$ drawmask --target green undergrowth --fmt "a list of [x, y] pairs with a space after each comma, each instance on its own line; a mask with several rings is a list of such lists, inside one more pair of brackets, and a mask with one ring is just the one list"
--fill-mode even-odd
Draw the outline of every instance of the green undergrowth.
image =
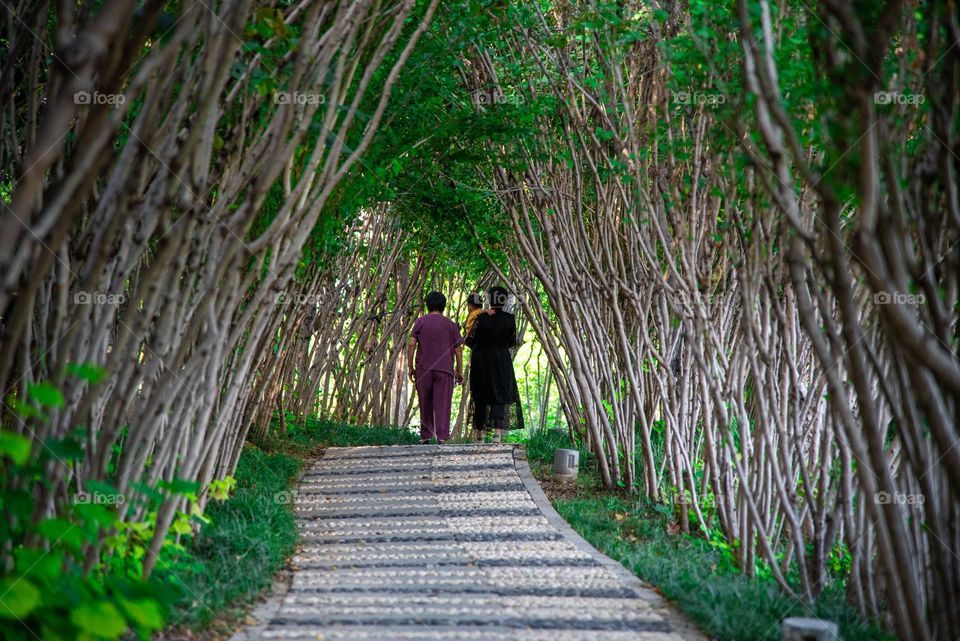
[[271, 583], [295, 548], [298, 538], [292, 504], [292, 492], [305, 461], [326, 447], [356, 445], [384, 445], [417, 443], [416, 436], [404, 429], [390, 427], [360, 426], [310, 418], [296, 423], [290, 416], [288, 431], [280, 436], [275, 429], [271, 437], [254, 445], [249, 443], [241, 454], [235, 476], [238, 483], [229, 500], [209, 504], [205, 515], [210, 521], [201, 528], [180, 558], [158, 570], [182, 589], [183, 596], [169, 621], [169, 627], [183, 626], [196, 630], [225, 631]]
[[391, 426], [358, 425], [311, 417], [299, 422], [289, 415], [285, 434], [278, 430], [271, 431], [272, 439], [266, 446], [302, 456], [315, 452], [318, 448], [331, 447], [392, 445], [417, 444], [419, 436], [407, 428]]
[[[832, 584], [813, 605], [807, 606], [786, 595], [772, 578], [759, 576], [749, 577], [739, 572], [729, 552], [711, 545], [705, 539], [672, 532], [670, 510], [630, 495], [603, 491], [592, 458], [581, 450], [581, 473], [572, 495], [553, 499], [554, 507], [587, 541], [652, 585], [711, 638], [721, 641], [767, 641], [780, 638], [780, 624], [784, 618], [793, 616], [822, 618], [839, 623], [841, 636], [846, 641], [876, 641], [893, 639], [862, 620], [845, 598], [842, 582]], [[532, 436], [527, 443], [527, 456], [535, 475], [542, 479], [548, 478], [555, 448], [573, 448], [565, 433], [548, 432]]]
[[182, 591], [183, 597], [177, 605], [170, 623], [174, 626], [183, 625], [196, 629], [204, 627], [217, 619], [227, 619], [239, 613], [255, 596], [268, 587], [293, 550], [297, 540], [296, 524], [289, 500], [289, 491], [302, 466], [302, 460], [284, 453], [269, 452], [248, 444], [241, 454], [235, 476], [238, 485], [229, 500], [210, 505], [206, 513], [209, 520], [197, 533], [183, 558], [174, 567], [160, 568]]

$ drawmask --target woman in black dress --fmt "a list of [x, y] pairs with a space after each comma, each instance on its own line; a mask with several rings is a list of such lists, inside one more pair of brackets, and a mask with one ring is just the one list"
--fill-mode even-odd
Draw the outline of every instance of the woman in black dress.
[[523, 428], [523, 417], [510, 349], [518, 346], [515, 317], [503, 310], [508, 295], [507, 290], [501, 287], [492, 287], [489, 291], [492, 313], [480, 313], [466, 342], [471, 349], [470, 372], [470, 385], [473, 407], [475, 438], [482, 440], [485, 432], [491, 429], [495, 430], [493, 442], [500, 442], [504, 431]]

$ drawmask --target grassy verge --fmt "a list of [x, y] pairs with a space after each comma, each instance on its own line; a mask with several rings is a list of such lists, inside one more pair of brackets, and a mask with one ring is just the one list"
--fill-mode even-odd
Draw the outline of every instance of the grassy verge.
[[773, 641], [780, 638], [780, 621], [789, 616], [814, 616], [838, 622], [844, 641], [875, 641], [892, 638], [861, 619], [845, 597], [842, 583], [836, 582], [809, 608], [784, 594], [772, 578], [760, 576], [748, 577], [738, 572], [728, 554], [700, 538], [670, 533], [671, 517], [668, 509], [639, 500], [634, 496], [603, 492], [588, 455], [581, 451], [581, 477], [574, 488], [561, 489], [550, 482], [549, 477], [554, 448], [572, 446], [564, 434], [548, 433], [532, 437], [527, 444], [528, 459], [535, 475], [540, 479], [558, 512], [590, 543], [652, 585], [710, 637], [722, 641]]
[[352, 445], [385, 445], [417, 442], [417, 437], [408, 431], [396, 428], [359, 426], [309, 419], [286, 434], [256, 445], [248, 444], [242, 452], [235, 475], [238, 484], [229, 500], [209, 504], [205, 515], [211, 522], [203, 526], [174, 565], [159, 569], [185, 594], [175, 608], [165, 640], [218, 638], [233, 628], [249, 607], [273, 582], [294, 550], [298, 537], [294, 515], [287, 493], [294, 486], [305, 461], [325, 447]]
[[297, 539], [296, 525], [291, 507], [277, 497], [289, 489], [302, 467], [302, 459], [283, 453], [266, 451], [248, 444], [241, 455], [235, 475], [237, 485], [231, 497], [223, 502], [209, 504], [205, 516], [211, 520], [201, 528], [175, 566], [166, 569], [172, 582], [180, 588], [183, 596], [175, 607], [170, 627], [196, 631], [207, 630], [212, 636], [229, 629], [231, 624], [262, 591], [268, 588], [294, 549]]
[[406, 428], [387, 426], [362, 426], [312, 418], [308, 418], [304, 423], [291, 427], [286, 434], [278, 437], [278, 446], [286, 450], [300, 453], [312, 451], [318, 447], [362, 446], [416, 444], [420, 437]]

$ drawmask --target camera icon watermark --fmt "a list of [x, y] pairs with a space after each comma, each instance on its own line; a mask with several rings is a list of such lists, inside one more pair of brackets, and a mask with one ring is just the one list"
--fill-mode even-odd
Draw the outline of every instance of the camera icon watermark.
[[926, 303], [926, 298], [924, 294], [908, 294], [901, 292], [893, 292], [881, 291], [874, 294], [873, 300], [875, 305], [886, 305], [890, 304], [918, 306]]
[[316, 306], [322, 304], [324, 300], [322, 295], [310, 293], [291, 293], [282, 291], [275, 294], [274, 299], [275, 304], [280, 305], [303, 305]]
[[324, 94], [312, 93], [290, 92], [280, 91], [274, 93], [274, 103], [281, 105], [285, 104], [306, 105], [321, 105], [326, 103], [326, 97]]
[[73, 300], [74, 304], [83, 305], [118, 305], [126, 302], [126, 296], [123, 294], [108, 294], [100, 292], [94, 292], [78, 291], [73, 294]]
[[686, 310], [695, 306], [700, 297], [693, 292], [683, 289], [675, 289], [677, 290], [665, 292], [667, 302], [676, 310]]
[[488, 89], [478, 89], [470, 92], [471, 100], [476, 106], [487, 106], [497, 104], [511, 104], [516, 105], [522, 102], [519, 96], [507, 96], [499, 89], [486, 90]]
[[882, 491], [874, 494], [874, 503], [884, 505], [892, 504], [897, 505], [923, 505], [925, 501], [925, 497], [923, 494], [893, 493]]
[[126, 503], [126, 497], [122, 494], [117, 494], [97, 492], [91, 492], [81, 491], [74, 494], [73, 503], [80, 505], [106, 505], [111, 506], [113, 505], [120, 506]]
[[274, 502], [283, 505], [293, 505], [300, 493], [296, 490], [288, 490], [275, 493], [274, 496]]
[[725, 95], [717, 92], [681, 91], [676, 91], [671, 93], [674, 102], [683, 105], [692, 105], [696, 106], [703, 105], [712, 106], [724, 104], [727, 99]]
[[921, 105], [925, 103], [925, 96], [921, 94], [906, 93], [886, 91], [877, 91], [874, 95], [874, 103], [878, 105], [889, 105], [893, 104], [902, 105]]
[[106, 105], [117, 106], [125, 103], [125, 96], [121, 94], [102, 93], [97, 91], [90, 92], [81, 90], [74, 93], [73, 98], [74, 105]]

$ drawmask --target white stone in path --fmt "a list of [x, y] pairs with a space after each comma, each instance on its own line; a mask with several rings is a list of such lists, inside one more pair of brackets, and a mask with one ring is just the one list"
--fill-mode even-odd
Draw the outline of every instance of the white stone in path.
[[231, 641], [275, 640], [346, 641], [704, 641], [704, 637], [648, 587], [621, 566], [592, 548], [553, 510], [528, 468], [521, 449], [506, 445], [345, 447], [329, 449], [305, 472], [295, 504], [302, 542], [292, 561], [292, 578], [254, 612], [255, 623], [235, 634]]

